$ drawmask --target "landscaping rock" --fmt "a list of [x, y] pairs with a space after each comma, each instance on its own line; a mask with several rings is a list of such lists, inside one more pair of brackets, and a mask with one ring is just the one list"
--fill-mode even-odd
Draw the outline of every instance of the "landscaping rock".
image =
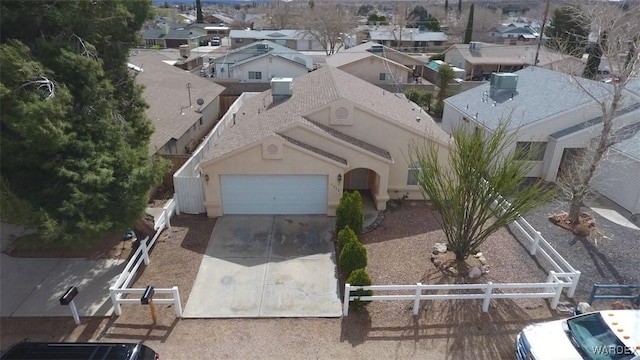
[[432, 253], [431, 255], [430, 253], [430, 258], [431, 262], [434, 262], [435, 259], [437, 259], [437, 255]]
[[487, 264], [487, 260], [484, 256], [480, 256], [479, 258], [478, 256], [478, 260], [481, 264], [485, 265]]
[[433, 252], [434, 254], [445, 253], [447, 252], [447, 245], [444, 243], [436, 243], [434, 246], [434, 250]]
[[485, 264], [480, 267], [481, 270], [483, 275], [489, 272], [490, 266]]
[[478, 267], [473, 267], [469, 270], [468, 275], [468, 276], [470, 279], [474, 279], [480, 277], [482, 274], [482, 270]]
[[433, 261], [434, 266], [437, 268], [438, 268], [442, 265], [443, 261], [438, 258], [435, 258]]
[[477, 252], [474, 256], [474, 257], [479, 258], [483, 256], [483, 253], [481, 252]]
[[593, 310], [590, 304], [586, 302], [579, 302], [576, 309], [576, 314], [581, 314], [586, 313], [594, 311]]
[[459, 271], [454, 267], [450, 267], [446, 270], [453, 276], [457, 276], [459, 273]]

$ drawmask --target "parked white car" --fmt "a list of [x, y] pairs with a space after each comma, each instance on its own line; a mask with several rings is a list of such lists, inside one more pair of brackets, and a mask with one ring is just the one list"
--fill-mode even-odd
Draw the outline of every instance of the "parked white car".
[[515, 353], [518, 360], [581, 360], [586, 359], [609, 360], [640, 360], [640, 310], [607, 310], [609, 311], [592, 312], [579, 315], [566, 319], [529, 325], [517, 336]]

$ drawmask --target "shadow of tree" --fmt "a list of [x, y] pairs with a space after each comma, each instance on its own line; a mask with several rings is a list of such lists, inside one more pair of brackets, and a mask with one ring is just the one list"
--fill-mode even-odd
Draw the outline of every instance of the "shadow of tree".
[[614, 264], [609, 259], [607, 255], [602, 253], [588, 238], [576, 235], [569, 244], [573, 246], [580, 243], [586, 251], [587, 255], [591, 258], [593, 264], [599, 275], [605, 278], [612, 276], [618, 284], [622, 284], [627, 283], [629, 280], [622, 276]]

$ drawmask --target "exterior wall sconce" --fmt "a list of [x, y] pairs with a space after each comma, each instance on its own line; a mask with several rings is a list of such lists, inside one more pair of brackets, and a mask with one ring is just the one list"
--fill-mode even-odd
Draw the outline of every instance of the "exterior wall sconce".
[[341, 183], [342, 179], [342, 174], [338, 174], [337, 177], [338, 184], [339, 183]]
[[207, 183], [209, 182], [209, 175], [207, 174], [205, 174], [204, 178]]

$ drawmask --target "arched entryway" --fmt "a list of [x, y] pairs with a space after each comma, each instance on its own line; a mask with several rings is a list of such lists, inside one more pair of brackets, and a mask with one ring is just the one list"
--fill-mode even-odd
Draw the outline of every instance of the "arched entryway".
[[377, 175], [374, 171], [364, 168], [357, 168], [349, 171], [345, 173], [344, 190], [371, 190], [374, 183]]
[[[346, 172], [344, 177], [343, 188], [344, 191], [351, 191], [355, 190], [360, 191], [363, 198], [363, 202], [371, 202], [373, 207], [379, 210], [384, 210], [384, 208], [380, 208], [380, 205], [376, 205], [378, 196], [381, 192], [380, 185], [380, 176], [373, 170], [365, 168], [355, 168]], [[384, 191], [386, 194], [386, 189]]]
[[361, 195], [364, 215], [364, 224], [365, 228], [374, 223], [378, 217], [380, 210], [385, 210], [378, 207], [376, 200], [376, 196], [379, 192], [380, 181], [380, 177], [375, 171], [364, 168], [356, 168], [345, 173], [345, 180], [343, 186], [343, 191], [359, 191]]

